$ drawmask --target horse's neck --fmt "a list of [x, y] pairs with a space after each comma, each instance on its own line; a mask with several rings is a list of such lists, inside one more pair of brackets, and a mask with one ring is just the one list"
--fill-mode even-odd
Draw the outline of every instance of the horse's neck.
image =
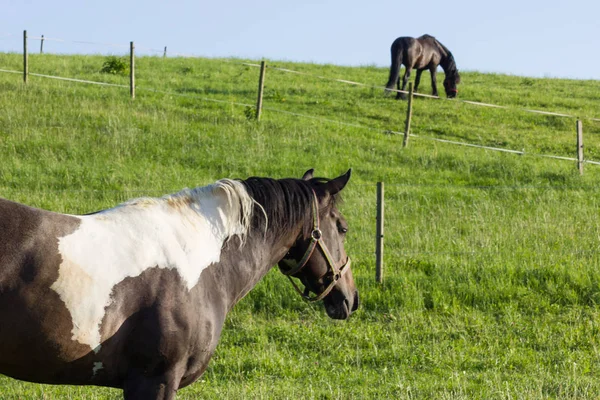
[[453, 56], [451, 52], [435, 38], [433, 39], [440, 52], [441, 57], [440, 61], [440, 65], [446, 73], [450, 73], [456, 71], [456, 64]]
[[446, 74], [454, 72], [457, 70], [456, 64], [453, 57], [451, 53], [446, 54], [448, 55], [442, 57], [440, 64]]
[[265, 233], [261, 230], [255, 230], [253, 234], [248, 235], [243, 244], [238, 237], [231, 238], [224, 246], [222, 256], [222, 270], [219, 274], [227, 281], [227, 289], [230, 298], [229, 309], [250, 291], [285, 255], [293, 244], [300, 231], [299, 227], [296, 232], [271, 232]]

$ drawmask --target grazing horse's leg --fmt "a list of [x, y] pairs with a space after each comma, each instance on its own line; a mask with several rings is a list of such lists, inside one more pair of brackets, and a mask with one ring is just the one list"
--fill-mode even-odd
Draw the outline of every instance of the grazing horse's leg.
[[435, 67], [430, 67], [431, 80], [432, 90], [432, 95], [434, 96], [438, 96], [437, 83], [437, 77], [436, 79], [437, 71], [437, 66], [433, 66]]
[[[406, 86], [411, 74], [412, 68], [408, 67], [406, 67], [402, 82], [402, 88], [398, 87], [399, 90], [405, 91]], [[405, 93], [401, 93], [399, 92], [396, 98], [399, 99], [406, 99], [407, 97]], [[398, 84], [399, 86], [399, 81]]]
[[[398, 74], [398, 77], [396, 81], [396, 85], [398, 90], [401, 90], [400, 76]], [[397, 92], [396, 97], [396, 99], [398, 99], [402, 98], [401, 93], [399, 92]]]
[[423, 72], [423, 70], [422, 69], [418, 69], [416, 74], [414, 86], [414, 92], [417, 92], [420, 84], [421, 76]]

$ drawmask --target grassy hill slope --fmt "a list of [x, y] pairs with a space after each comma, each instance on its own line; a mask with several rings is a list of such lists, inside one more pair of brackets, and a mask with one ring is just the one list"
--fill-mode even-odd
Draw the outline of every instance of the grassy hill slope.
[[[523, 108], [571, 114], [584, 119], [586, 158], [600, 160], [600, 124], [584, 118], [596, 117], [600, 82], [526, 78], [463, 72], [459, 98], [507, 106], [510, 110], [474, 106], [456, 101], [415, 99], [412, 130], [416, 135], [403, 150], [402, 137], [384, 131], [403, 131], [406, 103], [382, 95], [388, 70], [368, 66], [359, 68], [273, 62], [268, 65], [302, 71], [307, 76], [268, 69], [261, 123], [248, 118], [256, 101], [258, 69], [235, 60], [142, 57], [137, 60], [137, 99], [131, 100], [126, 89], [31, 77], [26, 87], [18, 74], [0, 73], [0, 196], [31, 205], [67, 213], [84, 213], [112, 206], [131, 197], [160, 195], [210, 183], [222, 177], [245, 178], [250, 176], [299, 177], [307, 168], [315, 168], [318, 175], [331, 177], [354, 168], [342, 209], [351, 224], [346, 248], [351, 257], [363, 307], [347, 323], [328, 320], [321, 306], [304, 304], [281, 274], [274, 269], [230, 314], [217, 352], [201, 382], [179, 392], [181, 398], [491, 398], [577, 398], [600, 396], [598, 353], [600, 282], [598, 201], [600, 166], [587, 164], [585, 175], [580, 177], [573, 162], [539, 157], [546, 154], [575, 157], [575, 119], [521, 112]], [[127, 76], [100, 74], [104, 56], [31, 55], [31, 72], [127, 85]], [[0, 398], [119, 398], [120, 393], [111, 389], [60, 387], [29, 384], [0, 376]], [[386, 182], [385, 280], [382, 286], [374, 283], [375, 187], [377, 181]], [[434, 138], [526, 151], [524, 156], [435, 142]], [[0, 69], [20, 69], [21, 58], [18, 54], [0, 54]], [[368, 85], [354, 86], [318, 77], [345, 79]], [[421, 89], [428, 94], [427, 74]]]

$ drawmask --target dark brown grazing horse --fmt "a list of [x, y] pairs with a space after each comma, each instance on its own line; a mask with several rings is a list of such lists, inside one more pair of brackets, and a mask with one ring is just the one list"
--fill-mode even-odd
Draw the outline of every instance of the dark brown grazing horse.
[[[412, 69], [416, 69], [417, 73], [414, 86], [414, 91], [416, 92], [420, 83], [421, 75], [424, 70], [429, 70], [431, 75], [432, 93], [434, 96], [438, 96], [436, 77], [438, 64], [442, 67], [445, 73], [444, 86], [447, 97], [452, 98], [456, 97], [458, 91], [457, 86], [460, 82], [460, 78], [454, 58], [451, 52], [434, 37], [426, 34], [418, 38], [408, 37], [400, 37], [395, 40], [391, 47], [391, 63], [389, 79], [386, 85], [386, 89], [393, 89], [395, 83], [398, 89], [404, 91], [411, 73]], [[402, 81], [402, 86], [400, 86], [399, 74], [401, 65], [405, 65], [405, 72]], [[406, 94], [398, 92], [396, 98], [406, 99]]]
[[6, 200], [0, 199], [0, 373], [22, 380], [41, 383], [109, 386], [123, 389], [125, 399], [174, 399], [177, 389], [191, 384], [204, 372], [218, 342], [227, 312], [277, 263], [284, 274], [298, 278], [306, 287], [302, 295], [309, 300], [323, 300], [327, 314], [333, 319], [347, 319], [360, 303], [343, 243], [348, 226], [337, 207], [338, 195], [350, 179], [350, 171], [334, 179], [314, 178], [310, 169], [301, 179], [250, 178], [242, 181], [223, 179], [213, 184], [158, 198], [141, 198], [126, 202], [113, 208], [82, 216], [60, 214], [33, 208]]

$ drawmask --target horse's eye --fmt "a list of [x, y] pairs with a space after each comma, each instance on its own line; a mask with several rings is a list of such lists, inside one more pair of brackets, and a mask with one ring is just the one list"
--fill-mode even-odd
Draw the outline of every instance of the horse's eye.
[[348, 228], [347, 228], [343, 226], [339, 225], [338, 228], [339, 233], [340, 233], [344, 234], [348, 232]]

